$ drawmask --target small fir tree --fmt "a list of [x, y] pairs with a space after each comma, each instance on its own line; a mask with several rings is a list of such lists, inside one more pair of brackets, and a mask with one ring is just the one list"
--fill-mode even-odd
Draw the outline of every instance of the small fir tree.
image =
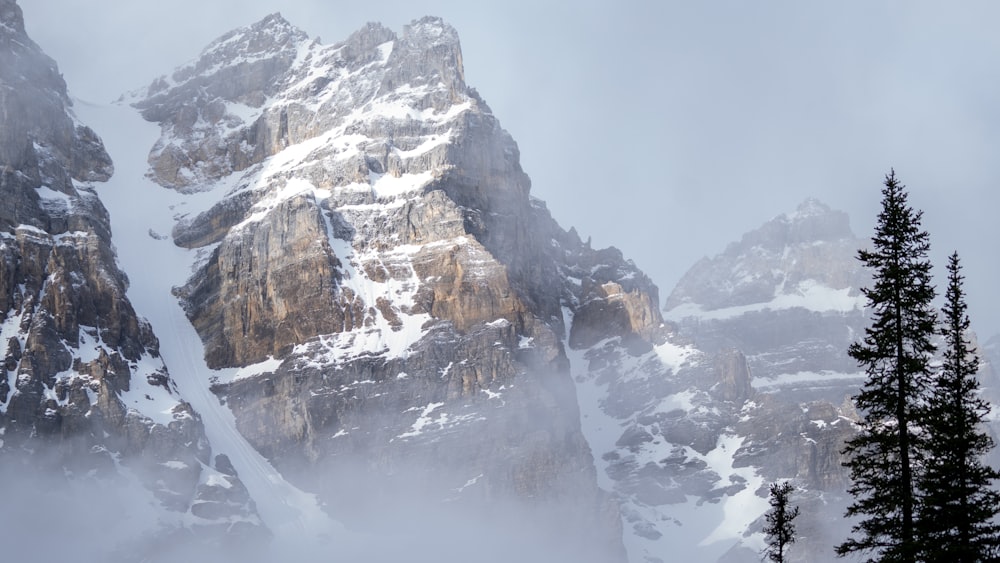
[[855, 497], [846, 514], [858, 519], [851, 529], [855, 535], [836, 547], [839, 556], [859, 552], [869, 554], [872, 561], [914, 563], [917, 557], [914, 490], [916, 482], [915, 469], [920, 465], [923, 437], [919, 427], [925, 418], [924, 395], [929, 382], [936, 318], [932, 305], [935, 294], [930, 275], [929, 235], [920, 228], [922, 213], [908, 206], [905, 188], [891, 171], [884, 181], [882, 206], [872, 241], [874, 249], [859, 251], [858, 258], [873, 274], [872, 286], [863, 290], [872, 319], [863, 340], [850, 345], [849, 353], [866, 371], [867, 379], [854, 401], [862, 415], [858, 434], [846, 444], [844, 451], [852, 482], [848, 490]]
[[789, 505], [789, 496], [795, 489], [788, 481], [771, 484], [769, 502], [771, 509], [766, 515], [766, 523], [763, 531], [767, 538], [767, 546], [763, 552], [769, 560], [775, 563], [784, 563], [787, 559], [788, 548], [796, 539], [793, 521], [799, 514], [799, 507]]
[[992, 486], [992, 481], [1000, 477], [997, 471], [983, 463], [983, 456], [994, 446], [993, 439], [983, 431], [983, 422], [991, 407], [978, 394], [979, 359], [967, 337], [970, 327], [958, 254], [954, 252], [948, 262], [948, 285], [942, 310], [943, 324], [941, 328], [944, 350], [941, 368], [928, 397], [927, 440], [927, 457], [920, 480], [919, 529], [923, 560], [968, 563], [996, 560], [1000, 529], [994, 520], [1000, 510], [1000, 495]]

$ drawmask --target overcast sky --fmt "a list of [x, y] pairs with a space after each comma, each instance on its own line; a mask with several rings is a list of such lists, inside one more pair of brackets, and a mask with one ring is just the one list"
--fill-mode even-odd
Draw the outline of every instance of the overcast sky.
[[496, 2], [393, 0], [373, 2], [317, 0], [20, 0], [29, 34], [58, 62], [74, 96], [98, 103], [111, 100], [196, 57], [204, 45], [225, 32], [279, 10], [289, 21], [328, 44], [341, 40], [368, 21], [379, 21], [396, 30], [422, 15], [442, 15], [461, 35], [467, 82], [477, 88], [521, 147], [522, 164], [533, 180], [533, 194], [543, 199], [563, 227], [574, 227], [597, 246], [615, 245], [655, 279], [664, 300], [684, 272], [701, 256], [717, 254], [740, 235], [812, 196], [850, 213], [855, 233], [869, 238], [879, 208], [881, 180], [891, 166], [909, 188], [911, 204], [925, 211], [924, 226], [930, 233], [939, 289], [945, 287], [944, 257], [954, 249], [963, 255], [973, 323], [985, 337], [1000, 331], [1000, 299], [994, 298], [1000, 276], [995, 223], [1000, 163], [1000, 2], [757, 2], [579, 1], [567, 3], [519, 0]]

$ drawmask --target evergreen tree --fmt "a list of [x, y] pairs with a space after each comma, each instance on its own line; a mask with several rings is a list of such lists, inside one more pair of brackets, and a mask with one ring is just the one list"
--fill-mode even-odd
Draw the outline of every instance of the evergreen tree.
[[863, 416], [858, 435], [847, 442], [844, 451], [852, 480], [849, 491], [854, 497], [846, 516], [858, 518], [852, 529], [855, 535], [835, 548], [839, 556], [857, 552], [871, 554], [870, 561], [914, 563], [917, 556], [915, 521], [915, 469], [920, 464], [923, 438], [920, 427], [925, 418], [924, 397], [930, 378], [930, 360], [933, 354], [936, 316], [932, 307], [935, 291], [931, 284], [928, 235], [920, 226], [922, 213], [908, 206], [905, 188], [891, 171], [884, 181], [882, 206], [872, 241], [874, 249], [860, 251], [857, 258], [873, 272], [872, 287], [863, 289], [872, 318], [863, 340], [850, 345], [849, 353], [866, 371], [867, 378], [854, 402]]
[[922, 560], [967, 563], [995, 560], [1000, 530], [994, 520], [1000, 509], [1000, 495], [992, 487], [992, 480], [1000, 478], [999, 473], [983, 463], [982, 458], [994, 446], [993, 439], [983, 431], [982, 424], [991, 407], [978, 394], [979, 359], [967, 338], [970, 327], [958, 254], [950, 256], [948, 267], [948, 286], [942, 311], [944, 324], [941, 328], [944, 350], [941, 368], [928, 397], [927, 440], [927, 457], [919, 484], [920, 496], [918, 530], [922, 542]]
[[784, 563], [787, 559], [787, 551], [791, 544], [795, 542], [795, 528], [792, 521], [799, 515], [799, 507], [789, 507], [789, 495], [795, 489], [788, 481], [780, 483], [771, 483], [769, 502], [771, 509], [766, 515], [766, 523], [763, 531], [767, 538], [768, 546], [763, 550], [768, 559], [775, 563]]

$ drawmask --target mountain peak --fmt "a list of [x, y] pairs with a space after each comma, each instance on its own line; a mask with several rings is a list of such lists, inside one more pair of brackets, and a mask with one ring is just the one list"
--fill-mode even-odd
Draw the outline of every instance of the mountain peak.
[[0, 0], [0, 78], [10, 80], [12, 76], [19, 75], [37, 76], [50, 75], [56, 67], [55, 62], [48, 58], [27, 34], [24, 24], [23, 12], [15, 0]]
[[[809, 243], [842, 239], [851, 239], [855, 238], [850, 226], [849, 217], [846, 212], [835, 210], [815, 198], [808, 198], [799, 205], [793, 213], [782, 215], [776, 222], [785, 224], [781, 230], [787, 229], [783, 243]], [[762, 230], [770, 230], [765, 226]]]
[[[688, 271], [668, 298], [665, 309], [670, 310], [685, 304], [696, 305], [707, 311], [744, 307], [770, 303], [780, 295], [799, 292], [801, 282], [808, 281], [839, 291], [857, 286], [859, 271], [853, 255], [861, 244], [851, 230], [847, 213], [832, 208], [811, 197], [800, 204], [794, 212], [781, 215], [744, 234], [740, 241], [731, 243], [722, 254], [701, 261]], [[673, 316], [691, 313], [685, 309]]]
[[202, 53], [202, 60], [208, 58], [212, 59], [216, 58], [216, 54], [235, 59], [241, 56], [256, 55], [278, 51], [282, 51], [308, 38], [306, 34], [283, 18], [280, 13], [275, 12], [250, 25], [232, 30], [210, 44]]
[[[25, 33], [22, 10], [14, 0], [0, 0], [0, 92], [0, 156], [0, 170], [9, 165], [33, 181], [65, 194], [73, 192], [71, 179], [82, 181], [104, 181], [112, 174], [113, 167], [98, 136], [91, 130], [77, 123], [69, 108], [71, 104], [65, 83], [55, 62], [42, 51]], [[25, 208], [21, 208], [14, 215], [20, 217]], [[0, 222], [4, 227], [9, 217], [5, 217]], [[6, 190], [3, 199], [10, 197]]]
[[[623, 559], [618, 525], [602, 526], [588, 512], [605, 498], [592, 476], [593, 461], [584, 447], [562, 337], [581, 342], [643, 337], [661, 325], [655, 286], [617, 251], [595, 251], [564, 234], [548, 213], [530, 200], [530, 182], [519, 163], [516, 143], [464, 82], [458, 33], [438, 17], [419, 18], [397, 34], [378, 24], [368, 24], [337, 45], [300, 40], [299, 32], [275, 16], [217, 39], [176, 84], [160, 83], [134, 105], [162, 130], [146, 161], [152, 168], [148, 179], [179, 192], [170, 198], [191, 203], [181, 216], [162, 206], [163, 217], [178, 219], [171, 229], [174, 244], [190, 250], [191, 261], [176, 268], [192, 275], [162, 292], [179, 298], [202, 344], [206, 368], [262, 366], [276, 378], [302, 387], [266, 397], [256, 390], [268, 377], [235, 377], [214, 388], [231, 398], [235, 418], [254, 444], [272, 450], [277, 463], [299, 464], [299, 448], [285, 448], [286, 436], [302, 444], [297, 408], [338, 414], [314, 425], [306, 439], [321, 445], [308, 454], [328, 498], [364, 497], [354, 480], [334, 476], [354, 438], [374, 430], [383, 466], [416, 465], [408, 456], [422, 440], [434, 445], [429, 414], [456, 444], [447, 450], [468, 451], [464, 443], [529, 444], [522, 455], [504, 446], [467, 458], [455, 480], [441, 479], [441, 499], [479, 483], [477, 490], [519, 492], [521, 475], [530, 475], [532, 496], [552, 482], [585, 502], [582, 525], [610, 562]], [[540, 440], [517, 430], [510, 437], [500, 434], [538, 408], [548, 410], [555, 429]], [[348, 391], [355, 380], [378, 385], [392, 423], [368, 417], [375, 405]], [[432, 466], [454, 462], [435, 447], [423, 449]], [[372, 464], [371, 498], [382, 498], [383, 482]], [[260, 412], [280, 412], [282, 421], [255, 423]], [[326, 404], [293, 402], [300, 390]], [[273, 44], [255, 55], [247, 45], [258, 40]], [[151, 247], [160, 243], [140, 232], [138, 239]], [[465, 420], [470, 423], [468, 434], [457, 434]]]
[[809, 198], [799, 204], [793, 212], [780, 215], [762, 225], [756, 229], [745, 233], [739, 242], [734, 242], [727, 247], [725, 254], [732, 256], [743, 254], [756, 247], [781, 252], [787, 246], [856, 238], [850, 228], [849, 217], [846, 212], [834, 209], [814, 198]]
[[829, 206], [815, 198], [809, 197], [797, 206], [796, 210], [790, 214], [786, 214], [789, 220], [794, 221], [806, 220], [813, 217], [829, 214], [832, 210]]
[[249, 27], [293, 27], [281, 14], [280, 12], [274, 12], [269, 14], [256, 23]]
[[438, 17], [426, 16], [405, 26], [388, 62], [395, 70], [389, 82], [394, 86], [411, 83], [433, 84], [438, 83], [443, 84], [448, 91], [450, 101], [454, 102], [465, 96], [467, 92], [465, 81], [462, 53], [457, 31]]
[[[293, 65], [303, 45], [310, 41], [308, 35], [288, 22], [278, 13], [272, 13], [255, 23], [235, 29], [221, 36], [205, 48], [198, 59], [175, 70], [171, 75], [158, 78], [144, 91], [130, 92], [146, 118], [158, 122], [201, 95], [243, 104], [256, 108], [279, 86], [274, 82]], [[190, 129], [195, 123], [185, 123], [183, 129]]]
[[25, 34], [23, 15], [20, 7], [17, 5], [16, 0], [0, 0], [0, 26], [9, 28], [18, 34]]
[[412, 22], [404, 27], [404, 35], [429, 39], [439, 39], [449, 42], [458, 42], [458, 35], [456, 30], [441, 18], [436, 16], [425, 16]]
[[17, 5], [16, 0], [0, 0], [0, 26], [9, 28], [20, 34], [24, 34], [24, 23], [21, 8]]

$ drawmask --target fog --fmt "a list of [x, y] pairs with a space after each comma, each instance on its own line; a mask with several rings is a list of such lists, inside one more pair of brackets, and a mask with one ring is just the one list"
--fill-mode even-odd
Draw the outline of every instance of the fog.
[[956, 249], [963, 255], [973, 324], [985, 337], [1000, 331], [1000, 302], [992, 297], [1000, 271], [994, 252], [996, 191], [1000, 183], [1000, 111], [996, 102], [1000, 97], [1000, 34], [995, 33], [1000, 4], [984, 0], [956, 3], [927, 2], [750, 3], [733, 0], [705, 2], [576, 2], [570, 10], [562, 4], [521, 1], [470, 4], [451, 0], [363, 3], [255, 0], [180, 0], [169, 3], [63, 0], [21, 0], [29, 34], [59, 63], [73, 94], [87, 100], [106, 103], [191, 59], [213, 38], [279, 10], [294, 24], [329, 43], [339, 41], [368, 21], [379, 21], [395, 29], [425, 14], [439, 15], [456, 27], [462, 39], [467, 82], [477, 88], [521, 147], [522, 164], [533, 181], [533, 194], [545, 200], [563, 227], [573, 226], [596, 246], [617, 245], [655, 280], [663, 298], [697, 258], [722, 252], [727, 243], [812, 196], [850, 214], [856, 235], [870, 237], [878, 209], [882, 177], [892, 166], [911, 192], [911, 204], [925, 211], [939, 287], [943, 287], [945, 257]]
[[[235, 540], [176, 527], [183, 516], [161, 508], [148, 490], [127, 475], [103, 478], [39, 472], [37, 462], [30, 471], [5, 465], [0, 468], [0, 494], [5, 508], [0, 513], [0, 528], [3, 532], [5, 561], [83, 561], [163, 563], [210, 561], [217, 563], [271, 563], [275, 561], [397, 563], [440, 563], [470, 561], [481, 563], [552, 563], [557, 562], [606, 563], [610, 557], [594, 550], [592, 538], [578, 536], [580, 531], [558, 526], [559, 512], [570, 506], [541, 508], [528, 502], [492, 500], [487, 504], [456, 504], [411, 494], [421, 488], [412, 486], [410, 497], [368, 502], [368, 517], [333, 535], [306, 539], [299, 537], [268, 537], [264, 533]], [[846, 501], [834, 495], [810, 493], [792, 498], [804, 510], [796, 522], [798, 535], [792, 554], [808, 551], [829, 556], [816, 561], [836, 561], [832, 547], [849, 535], [849, 522], [842, 518]], [[735, 547], [718, 560], [722, 563], [749, 563], [760, 560], [760, 555], [744, 547]], [[675, 561], [701, 561], [700, 550], [692, 544], [674, 546]], [[363, 486], [366, 478], [360, 473], [354, 475]]]
[[[336, 419], [350, 430], [345, 436], [332, 438], [338, 427], [317, 428], [310, 447], [286, 442], [270, 460], [286, 479], [304, 492], [315, 494], [328, 518], [318, 517], [303, 506], [299, 494], [281, 499], [282, 511], [260, 510], [263, 527], [246, 525], [260, 520], [243, 512], [239, 486], [196, 493], [187, 468], [197, 463], [184, 449], [159, 452], [152, 446], [137, 452], [123, 436], [142, 423], [131, 417], [123, 427], [103, 426], [99, 414], [75, 436], [37, 435], [32, 430], [9, 427], [0, 460], [0, 529], [6, 561], [99, 561], [113, 563], [185, 563], [205, 560], [220, 563], [325, 562], [329, 561], [443, 563], [470, 561], [486, 563], [550, 563], [558, 561], [609, 563], [620, 553], [621, 520], [609, 496], [597, 489], [594, 470], [573, 421], [578, 409], [566, 374], [539, 373], [518, 376], [517, 387], [525, 396], [508, 393], [509, 403], [501, 405], [484, 397], [457, 401], [436, 411], [471, 414], [464, 423], [449, 425], [430, 424], [401, 441], [398, 436], [413, 425], [412, 418], [401, 416], [417, 391], [393, 387], [395, 378], [383, 383], [382, 393], [395, 394], [383, 403], [372, 397], [360, 404], [342, 403]], [[214, 460], [214, 471], [205, 464], [238, 446], [216, 442], [200, 458], [203, 467], [199, 483], [216, 483], [229, 464]], [[244, 480], [248, 487], [271, 469], [258, 466], [242, 466], [259, 478]], [[195, 503], [212, 501], [211, 511], [190, 509], [192, 495]], [[190, 461], [174, 468], [162, 455]], [[250, 496], [264, 503], [272, 501], [250, 489]], [[431, 385], [440, 384], [438, 372], [430, 372]], [[301, 373], [280, 373], [268, 377], [300, 377]], [[211, 521], [193, 514], [222, 514]], [[112, 455], [103, 444], [118, 444]]]
[[[363, 462], [341, 464], [337, 475], [347, 487], [369, 492], [380, 489], [394, 494], [368, 494], [361, 503], [332, 508], [347, 527], [328, 535], [308, 537], [295, 533], [270, 535], [264, 529], [247, 536], [228, 537], [214, 524], [163, 507], [147, 486], [143, 486], [127, 458], [114, 473], [69, 475], [57, 462], [59, 445], [36, 448], [29, 462], [18, 464], [8, 452], [0, 466], [0, 520], [6, 561], [85, 561], [167, 563], [202, 561], [244, 563], [353, 561], [433, 563], [471, 561], [486, 563], [573, 561], [603, 563], [610, 559], [575, 523], [580, 519], [579, 504], [513, 498], [500, 494], [469, 500], [456, 493], [451, 499], [439, 497], [426, 479], [432, 472], [438, 481], [458, 476], [440, 467], [420, 469], [418, 461], [390, 487]], [[326, 498], [332, 506], [344, 501], [335, 496]], [[300, 480], [299, 484], [308, 490], [318, 485]]]

